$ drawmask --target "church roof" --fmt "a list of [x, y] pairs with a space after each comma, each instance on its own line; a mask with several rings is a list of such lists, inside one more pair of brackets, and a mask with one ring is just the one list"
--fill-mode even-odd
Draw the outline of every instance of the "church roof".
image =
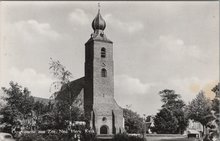
[[60, 92], [57, 96], [56, 99], [68, 99], [70, 98], [70, 94], [71, 92], [71, 96], [72, 100], [76, 99], [81, 93], [84, 87], [84, 77], [82, 77], [80, 78], [75, 80], [70, 82], [70, 83], [63, 85]]
[[33, 97], [35, 102], [40, 102], [44, 104], [48, 104], [50, 102], [54, 103], [56, 101], [53, 99], [45, 98], [37, 97]]

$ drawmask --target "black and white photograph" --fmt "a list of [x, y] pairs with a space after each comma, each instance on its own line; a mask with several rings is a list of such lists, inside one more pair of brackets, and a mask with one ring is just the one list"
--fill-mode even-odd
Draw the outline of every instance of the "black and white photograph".
[[220, 112], [219, 51], [219, 1], [0, 1], [0, 141], [220, 141]]

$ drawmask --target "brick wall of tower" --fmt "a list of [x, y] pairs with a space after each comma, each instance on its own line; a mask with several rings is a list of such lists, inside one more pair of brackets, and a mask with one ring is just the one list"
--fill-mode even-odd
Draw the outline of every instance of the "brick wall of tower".
[[[94, 61], [93, 59], [94, 64], [93, 73], [94, 79], [93, 77], [94, 96], [94, 103], [108, 103], [114, 96], [114, 83], [113, 64], [113, 46], [111, 43], [99, 42], [95, 41], [97, 42], [94, 42]], [[103, 46], [106, 50], [106, 57], [104, 58], [101, 57], [101, 48], [103, 48]], [[102, 77], [101, 75], [101, 71], [103, 68], [107, 70], [107, 77]]]
[[[108, 134], [114, 134], [120, 132], [118, 131], [123, 131], [123, 110], [119, 107], [115, 101], [114, 96], [114, 75], [113, 50], [113, 46], [112, 42], [108, 42], [99, 40], [90, 39], [85, 45], [86, 56], [85, 67], [85, 83], [84, 106], [86, 115], [90, 120], [90, 126], [95, 128], [96, 133], [100, 135], [100, 128], [103, 126], [107, 126], [109, 131]], [[105, 50], [105, 58], [101, 57], [101, 50], [104, 46]], [[107, 76], [103, 77], [101, 74], [103, 67], [107, 72]], [[108, 120], [103, 121], [104, 116]]]
[[87, 44], [85, 46], [85, 82], [84, 99], [84, 110], [86, 118], [90, 119], [91, 117], [91, 113], [93, 109], [93, 95], [94, 97], [93, 92], [93, 43], [91, 42], [87, 42]]

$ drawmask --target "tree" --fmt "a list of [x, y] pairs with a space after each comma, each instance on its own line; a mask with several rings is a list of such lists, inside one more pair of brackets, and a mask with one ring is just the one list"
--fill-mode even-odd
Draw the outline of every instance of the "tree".
[[[164, 90], [159, 92], [159, 94], [161, 97], [161, 99], [162, 103], [163, 101], [162, 110], [164, 109], [169, 110], [169, 111], [173, 117], [174, 118], [176, 119], [177, 123], [175, 130], [169, 133], [183, 133], [184, 129], [185, 130], [188, 125], [188, 121], [185, 114], [184, 115], [184, 110], [185, 104], [183, 100], [182, 100], [180, 95], [175, 93], [175, 91], [173, 90], [166, 89]], [[155, 121], [163, 120], [160, 122], [163, 122], [160, 124], [157, 125], [158, 127], [154, 129], [155, 132], [158, 128], [158, 132], [161, 132], [161, 130], [159, 130], [159, 126], [162, 126], [161, 128], [163, 128], [164, 125], [166, 125], [169, 123], [163, 123], [164, 122], [168, 121], [163, 119], [159, 116], [157, 120], [157, 118], [155, 118]], [[167, 118], [170, 118], [168, 115]], [[164, 114], [160, 112], [162, 111], [159, 112], [162, 114]]]
[[180, 109], [184, 107], [185, 105], [183, 101], [182, 99], [181, 101], [181, 96], [179, 94], [175, 94], [175, 91], [173, 90], [166, 89], [164, 90], [159, 92], [160, 97], [161, 95], [161, 100], [164, 104], [162, 106], [163, 108], [167, 108], [171, 110]]
[[16, 124], [21, 118], [22, 120], [22, 115], [20, 111], [18, 111], [18, 109], [13, 106], [13, 107], [8, 105], [6, 106], [5, 107], [1, 109], [0, 114], [3, 115], [2, 123], [6, 123], [7, 125], [11, 125], [11, 126]]
[[195, 121], [200, 122], [203, 126], [203, 132], [204, 134], [204, 130], [207, 125], [207, 122], [208, 124], [211, 120], [210, 118], [211, 112], [211, 101], [207, 98], [205, 96], [203, 91], [201, 91], [196, 97], [196, 98], [191, 101], [188, 106], [187, 109], [188, 118], [193, 119]]
[[215, 111], [215, 114], [220, 114], [220, 108], [219, 107], [220, 103], [220, 99], [216, 98], [212, 100], [212, 110]]
[[123, 114], [125, 121], [125, 130], [129, 133], [140, 133], [142, 132], [143, 124], [143, 120], [137, 113], [132, 111], [132, 110], [125, 108], [123, 110]]
[[212, 119], [208, 124], [207, 126], [210, 128], [207, 136], [205, 136], [211, 140], [218, 140], [220, 135], [220, 119], [219, 121], [220, 116], [219, 109], [220, 99], [220, 95], [219, 91], [220, 87], [220, 83], [219, 83], [211, 90], [216, 94], [214, 99], [212, 101], [212, 115], [210, 115], [210, 119], [211, 117]]
[[[57, 79], [56, 81], [52, 83], [51, 88], [55, 88], [55, 93], [54, 91], [53, 96], [55, 99], [56, 100], [54, 109], [52, 114], [54, 117], [55, 123], [58, 124], [54, 127], [57, 129], [59, 128], [61, 129], [66, 128], [67, 124], [66, 123], [67, 121], [72, 122], [73, 119], [78, 120], [81, 118], [82, 118], [82, 113], [78, 107], [73, 106], [73, 102], [76, 100], [77, 96], [73, 95], [72, 94], [72, 90], [70, 84], [70, 78], [72, 78], [72, 76], [71, 72], [67, 70], [65, 66], [62, 65], [59, 61], [55, 61], [51, 59], [50, 65], [49, 69], [50, 69], [53, 76], [54, 77]], [[59, 95], [62, 95], [67, 97], [59, 97]]]
[[19, 120], [23, 120], [28, 118], [32, 115], [31, 114], [33, 106], [34, 100], [32, 96], [30, 96], [30, 91], [26, 88], [21, 88], [23, 87], [17, 84], [19, 83], [15, 83], [12, 81], [9, 83], [10, 87], [8, 88], [2, 87], [3, 92], [7, 95], [6, 96], [2, 98], [7, 102], [6, 107], [4, 107], [0, 112], [4, 115], [3, 122], [13, 125]]
[[49, 65], [49, 70], [50, 70], [54, 78], [55, 77], [57, 79], [56, 81], [52, 83], [51, 88], [54, 88], [55, 90], [54, 94], [53, 92], [55, 99], [57, 95], [58, 94], [63, 92], [65, 93], [66, 91], [63, 91], [67, 89], [62, 89], [63, 86], [67, 87], [68, 90], [67, 91], [71, 91], [68, 89], [70, 89], [68, 83], [69, 85], [70, 79], [71, 77], [72, 79], [72, 75], [71, 72], [66, 69], [66, 67], [61, 64], [58, 60], [56, 61], [54, 61], [51, 57], [51, 60], [49, 64], [50, 66]]
[[46, 121], [44, 121], [44, 116], [52, 112], [53, 110], [53, 105], [55, 104], [50, 101], [46, 104], [40, 101], [36, 101], [35, 103], [34, 101], [33, 110], [33, 115], [34, 119], [36, 122], [36, 127], [37, 131], [39, 129], [43, 129], [43, 130], [47, 128], [44, 126], [44, 122], [48, 122]]
[[215, 93], [215, 97], [212, 101], [212, 110], [215, 111], [215, 114], [218, 115], [220, 114], [220, 107], [219, 109], [220, 101], [220, 89], [219, 91], [220, 87], [220, 83], [219, 83], [211, 90]]
[[176, 132], [178, 125], [178, 121], [171, 111], [169, 109], [165, 108], [161, 109], [159, 113], [158, 112], [154, 119], [154, 127], [151, 128], [153, 132], [156, 132], [160, 134], [171, 134], [176, 133]]
[[[1, 96], [0, 99], [0, 110], [6, 106], [6, 102]], [[3, 90], [2, 92], [0, 88], [0, 95], [3, 95]]]

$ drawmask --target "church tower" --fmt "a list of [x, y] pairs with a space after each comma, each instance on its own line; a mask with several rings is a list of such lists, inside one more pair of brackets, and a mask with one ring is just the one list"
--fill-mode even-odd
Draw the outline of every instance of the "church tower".
[[92, 23], [92, 27], [94, 31], [91, 35], [90, 39], [85, 43], [85, 78], [84, 101], [84, 107], [85, 115], [88, 121], [89, 121], [88, 125], [95, 130], [98, 135], [102, 134], [109, 135], [115, 134], [123, 131], [124, 127], [123, 118], [123, 112], [122, 108], [118, 106], [114, 98], [114, 79], [113, 46], [113, 42], [108, 39], [104, 33], [104, 29], [106, 28], [106, 23], [102, 17], [100, 13], [100, 8], [97, 14]]

